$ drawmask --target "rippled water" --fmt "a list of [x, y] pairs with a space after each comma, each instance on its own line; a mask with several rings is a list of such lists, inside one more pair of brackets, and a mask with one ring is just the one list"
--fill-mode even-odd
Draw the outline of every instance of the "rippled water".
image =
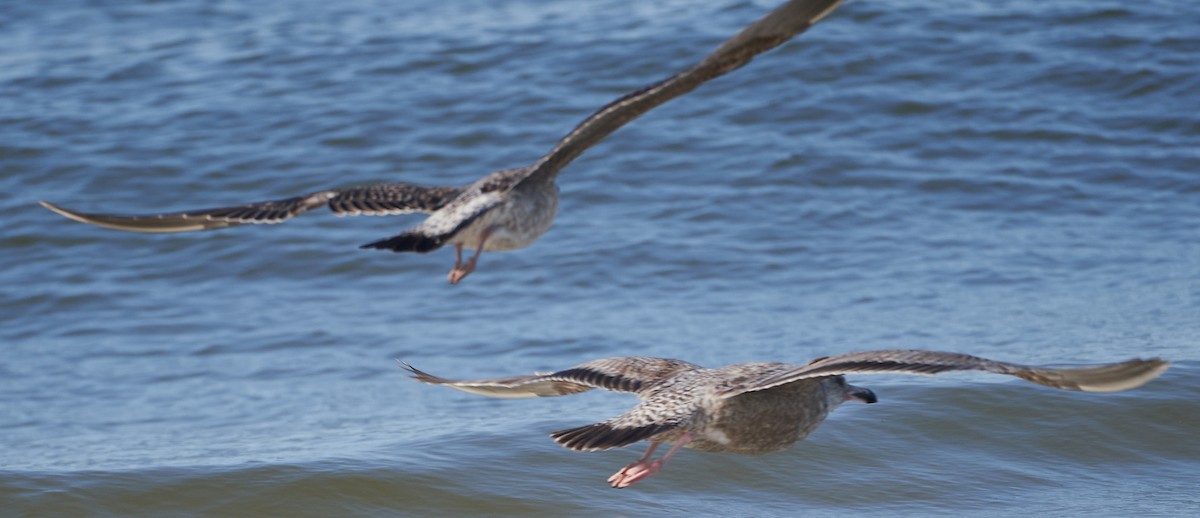
[[[280, 226], [169, 236], [125, 234], [72, 223], [35, 206], [41, 198], [83, 210], [152, 212], [283, 197], [327, 187], [384, 181], [460, 184], [490, 171], [530, 163], [589, 112], [620, 94], [686, 66], [778, 1], [620, 1], [4, 2], [0, 14], [0, 304], [0, 515], [337, 515], [876, 514], [1190, 515], [1200, 509], [1200, 226], [1200, 5], [1194, 2], [1028, 1], [911, 3], [892, 0], [853, 0], [802, 37], [619, 131], [563, 172], [561, 213], [552, 232], [524, 251], [484, 255], [479, 270], [458, 287], [445, 284], [453, 252], [400, 256], [355, 249], [416, 221], [404, 218], [334, 218], [320, 212]], [[708, 365], [758, 360], [794, 361], [854, 350], [891, 347], [945, 349], [1012, 361], [1065, 365], [1162, 355], [1177, 362], [1161, 379], [1120, 395], [1067, 393], [985, 376], [854, 378], [879, 393], [882, 404], [841, 408], [813, 437], [787, 452], [759, 457], [682, 452], [663, 473], [626, 491], [611, 491], [603, 480], [642, 449], [580, 454], [556, 446], [545, 433], [615, 416], [634, 402], [626, 395], [599, 393], [547, 400], [491, 400], [407, 381], [394, 358], [449, 377], [492, 376], [562, 368], [598, 357], [631, 354], [677, 357]]]

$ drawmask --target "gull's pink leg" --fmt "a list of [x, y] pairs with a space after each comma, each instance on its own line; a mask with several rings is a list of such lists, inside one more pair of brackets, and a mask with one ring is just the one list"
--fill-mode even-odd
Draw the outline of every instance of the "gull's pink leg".
[[642, 479], [660, 472], [671, 457], [680, 449], [690, 442], [692, 438], [690, 432], [685, 432], [662, 458], [651, 462], [647, 461], [659, 443], [653, 443], [646, 453], [637, 461], [627, 466], [608, 479], [614, 488], [625, 488]]
[[456, 284], [472, 272], [474, 271], [479, 258], [483, 251], [484, 245], [490, 234], [490, 231], [484, 231], [481, 235], [476, 252], [466, 264], [463, 264], [461, 258], [462, 244], [456, 244], [456, 263], [449, 274], [448, 279], [451, 284]]
[[461, 266], [462, 262], [462, 255], [463, 245], [460, 243], [455, 243], [455, 249], [456, 259], [452, 271], [457, 269]]

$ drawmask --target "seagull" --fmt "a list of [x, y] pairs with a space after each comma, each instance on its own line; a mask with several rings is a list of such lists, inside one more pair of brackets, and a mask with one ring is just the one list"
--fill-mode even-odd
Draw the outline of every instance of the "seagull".
[[[395, 183], [325, 190], [289, 198], [228, 207], [149, 215], [121, 215], [79, 212], [41, 201], [43, 207], [76, 221], [119, 230], [149, 233], [170, 233], [217, 229], [246, 224], [277, 224], [315, 208], [327, 206], [337, 215], [390, 215], [412, 213], [430, 214], [425, 220], [396, 235], [366, 244], [360, 248], [426, 253], [453, 243], [456, 259], [448, 278], [454, 285], [474, 271], [482, 251], [508, 251], [526, 247], [548, 231], [558, 210], [557, 175], [566, 165], [620, 127], [653, 108], [694, 89], [705, 82], [745, 65], [756, 55], [780, 45], [810, 27], [834, 10], [843, 0], [792, 0], [736, 34], [697, 64], [666, 79], [640, 88], [602, 107], [569, 132], [549, 152], [531, 165], [494, 172], [466, 186], [424, 186], [406, 183]], [[470, 260], [463, 261], [463, 248], [476, 250]]]
[[[607, 479], [613, 488], [623, 488], [661, 471], [668, 460], [682, 447], [711, 452], [726, 452], [757, 455], [783, 450], [808, 436], [842, 402], [876, 403], [876, 395], [869, 389], [847, 384], [845, 374], [897, 373], [930, 375], [952, 371], [981, 371], [1010, 375], [1053, 388], [1092, 392], [1115, 392], [1139, 387], [1165, 371], [1171, 363], [1160, 359], [1135, 359], [1119, 363], [1080, 368], [1054, 369], [990, 360], [959, 353], [918, 350], [875, 350], [818, 358], [803, 366], [780, 363], [745, 363], [710, 369], [681, 360], [644, 357], [617, 357], [591, 361], [559, 372], [479, 380], [453, 380], [437, 377], [402, 363], [415, 380], [496, 398], [552, 397], [578, 393], [597, 388], [636, 394], [641, 402], [628, 412], [602, 422], [555, 432], [549, 435], [562, 446], [579, 451], [596, 451], [625, 446], [644, 440], [651, 442], [645, 454]], [[657, 446], [671, 442], [670, 450], [659, 459], [650, 460]]]

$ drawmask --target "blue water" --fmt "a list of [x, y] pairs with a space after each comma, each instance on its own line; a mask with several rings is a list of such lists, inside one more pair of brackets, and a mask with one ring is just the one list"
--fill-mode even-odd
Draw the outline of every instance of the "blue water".
[[[0, 515], [223, 515], [227, 516], [771, 514], [1194, 515], [1200, 506], [1200, 257], [1200, 5], [1194, 2], [1028, 1], [910, 3], [892, 0], [853, 0], [801, 37], [620, 130], [562, 172], [560, 213], [552, 231], [526, 250], [484, 254], [477, 271], [456, 287], [445, 282], [454, 254], [398, 255], [356, 249], [418, 221], [418, 217], [336, 218], [320, 211], [281, 225], [179, 235], [133, 235], [72, 223], [35, 205], [42, 199], [89, 211], [158, 212], [272, 199], [331, 187], [390, 181], [461, 185], [496, 169], [529, 164], [597, 106], [691, 64], [778, 1], [459, 1], [63, 2], [0, 1]], [[1118, 394], [1073, 394], [984, 375], [855, 377], [880, 395], [880, 405], [845, 407], [794, 450], [761, 457], [681, 452], [662, 473], [625, 491], [611, 491], [603, 479], [641, 454], [641, 447], [584, 455], [554, 445], [547, 432], [610, 418], [634, 404], [628, 395], [598, 393], [544, 400], [492, 400], [408, 381], [394, 359], [449, 377], [487, 377], [559, 369], [599, 357], [634, 354], [674, 357], [712, 366], [743, 361], [791, 361], [856, 350], [899, 347], [941, 349], [1024, 363], [1074, 365], [1162, 355], [1176, 365], [1142, 389]]]

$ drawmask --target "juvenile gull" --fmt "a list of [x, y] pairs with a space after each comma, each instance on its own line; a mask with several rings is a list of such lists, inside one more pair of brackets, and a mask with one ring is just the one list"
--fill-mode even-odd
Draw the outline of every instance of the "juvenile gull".
[[[585, 452], [626, 446], [647, 439], [651, 444], [643, 456], [607, 479], [614, 488], [623, 488], [658, 472], [682, 446], [702, 451], [761, 454], [782, 450], [805, 438], [841, 403], [851, 400], [874, 404], [877, 400], [872, 390], [847, 384], [844, 374], [899, 373], [931, 375], [951, 371], [983, 371], [1015, 376], [1039, 384], [1061, 389], [1094, 392], [1115, 392], [1139, 387], [1167, 369], [1170, 363], [1159, 358], [1134, 360], [1085, 368], [1053, 369], [990, 360], [957, 353], [916, 350], [876, 350], [819, 358], [803, 366], [776, 363], [746, 363], [711, 369], [680, 360], [643, 357], [621, 357], [596, 360], [554, 373], [479, 380], [453, 380], [436, 377], [405, 364], [416, 380], [481, 395], [500, 398], [546, 397], [573, 394], [596, 388], [635, 393], [642, 401], [627, 413], [596, 424], [554, 432], [550, 436], [564, 447]], [[661, 443], [674, 443], [661, 459], [651, 460], [653, 452]]]
[[[278, 223], [325, 204], [337, 215], [387, 215], [411, 213], [429, 213], [429, 218], [397, 235], [361, 246], [366, 248], [425, 253], [453, 243], [457, 259], [448, 277], [454, 285], [473, 271], [482, 251], [506, 251], [526, 247], [550, 229], [558, 207], [558, 188], [555, 182], [558, 172], [585, 151], [619, 128], [662, 103], [693, 90], [701, 84], [744, 65], [756, 55], [780, 45], [819, 21], [837, 7], [841, 0], [792, 0], [757, 22], [744, 28], [697, 64], [662, 81], [641, 88], [602, 107], [562, 138], [552, 150], [530, 166], [494, 172], [466, 186], [425, 186], [397, 183], [326, 190], [290, 198], [229, 207], [150, 215], [119, 215], [77, 212], [42, 201], [44, 207], [73, 220], [119, 230], [152, 233], [169, 233], [216, 229], [246, 224]], [[462, 248], [477, 250], [469, 260], [463, 262]]]

